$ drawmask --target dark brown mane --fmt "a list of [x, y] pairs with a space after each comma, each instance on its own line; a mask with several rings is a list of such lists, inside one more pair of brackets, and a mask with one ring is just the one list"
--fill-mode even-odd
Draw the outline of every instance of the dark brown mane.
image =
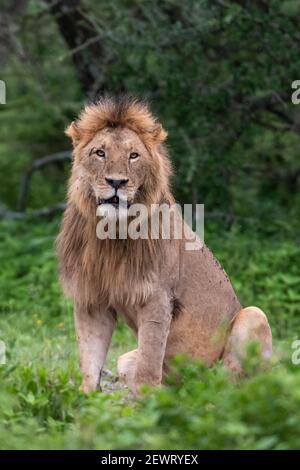
[[60, 262], [60, 276], [67, 295], [87, 305], [103, 304], [113, 305], [119, 302], [124, 304], [143, 303], [149, 295], [154, 273], [163, 261], [162, 240], [133, 240], [129, 239], [123, 240], [99, 240], [96, 235], [96, 217], [92, 220], [86, 220], [78, 211], [74, 205], [70, 203], [65, 212], [60, 234], [57, 240], [57, 245]]

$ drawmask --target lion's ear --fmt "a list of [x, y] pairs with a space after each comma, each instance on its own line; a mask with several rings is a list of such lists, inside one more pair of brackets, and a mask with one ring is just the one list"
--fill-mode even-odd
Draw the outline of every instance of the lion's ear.
[[168, 134], [167, 133], [164, 129], [160, 123], [157, 123], [154, 128], [154, 129], [152, 133], [153, 136], [155, 141], [158, 143], [162, 142], [166, 139]]
[[74, 121], [66, 128], [65, 133], [66, 135], [71, 138], [72, 142], [74, 147], [79, 143], [81, 135], [80, 131], [76, 122], [77, 121]]

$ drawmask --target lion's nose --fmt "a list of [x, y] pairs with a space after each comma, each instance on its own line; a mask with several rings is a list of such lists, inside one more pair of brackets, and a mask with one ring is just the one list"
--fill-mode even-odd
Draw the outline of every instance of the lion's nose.
[[128, 183], [128, 179], [119, 179], [105, 178], [106, 182], [115, 189], [119, 189], [120, 187], [124, 186]]

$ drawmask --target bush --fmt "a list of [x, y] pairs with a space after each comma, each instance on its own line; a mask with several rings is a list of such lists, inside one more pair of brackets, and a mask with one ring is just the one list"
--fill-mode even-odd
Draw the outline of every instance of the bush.
[[[266, 371], [260, 371], [254, 356], [250, 356], [247, 365], [248, 375], [241, 382], [235, 383], [218, 363], [210, 369], [180, 357], [176, 358], [166, 386], [153, 390], [146, 387], [141, 397], [135, 401], [128, 400], [126, 390], [120, 388], [110, 376], [104, 378], [104, 393], [96, 392], [85, 396], [78, 391], [80, 381], [70, 302], [64, 299], [58, 284], [56, 261], [53, 249], [54, 236], [58, 228], [58, 219], [51, 222], [1, 222], [0, 250], [3, 256], [0, 278], [0, 337], [7, 345], [7, 364], [0, 366], [0, 447], [9, 448], [149, 449], [215, 449], [289, 449], [300, 447], [300, 368], [291, 364], [291, 343], [297, 333], [297, 315], [299, 311], [298, 276], [295, 260], [299, 253], [299, 248], [290, 242], [251, 240], [234, 229], [221, 240], [217, 232], [207, 233], [207, 241], [222, 261], [245, 305], [257, 303], [268, 312], [274, 334], [275, 358], [272, 367]], [[107, 365], [115, 374], [117, 355], [135, 347], [135, 341], [127, 326], [120, 322], [114, 335]]]

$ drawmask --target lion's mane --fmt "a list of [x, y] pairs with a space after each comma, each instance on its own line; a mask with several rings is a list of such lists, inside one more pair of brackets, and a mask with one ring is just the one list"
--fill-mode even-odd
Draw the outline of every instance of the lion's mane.
[[76, 170], [82, 149], [93, 137], [97, 132], [107, 127], [113, 128], [126, 127], [136, 132], [143, 142], [151, 156], [146, 180], [140, 193], [138, 202], [148, 205], [163, 202], [172, 203], [173, 199], [169, 189], [169, 178], [172, 171], [167, 151], [163, 142], [167, 134], [144, 102], [126, 96], [119, 98], [104, 97], [96, 103], [87, 105], [77, 119], [67, 128], [66, 133], [73, 140], [74, 156], [69, 186], [67, 204], [57, 242], [57, 248], [60, 265], [60, 276], [65, 292], [78, 303], [90, 306], [102, 304], [110, 305], [143, 304], [152, 292], [152, 287], [164, 255], [163, 240], [133, 240], [129, 238], [125, 240], [99, 240], [96, 235], [97, 222], [95, 201], [78, 190]]

